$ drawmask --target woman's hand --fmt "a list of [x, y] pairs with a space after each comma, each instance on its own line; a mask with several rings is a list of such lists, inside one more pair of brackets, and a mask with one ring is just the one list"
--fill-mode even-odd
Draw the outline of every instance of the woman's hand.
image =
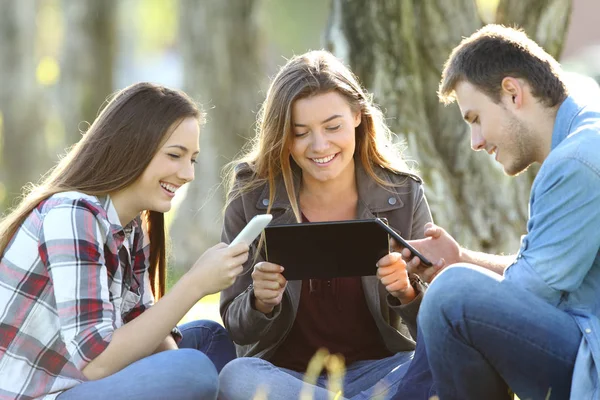
[[402, 304], [406, 304], [413, 300], [416, 296], [416, 293], [410, 282], [405, 262], [400, 254], [395, 252], [392, 252], [379, 260], [377, 264], [378, 268], [377, 272], [377, 276], [388, 292], [399, 300]]
[[271, 313], [275, 306], [281, 303], [282, 299], [287, 283], [287, 281], [282, 274], [284, 268], [279, 265], [267, 262], [261, 262], [255, 265], [252, 275], [255, 300], [255, 308], [259, 311], [265, 314]]
[[200, 289], [201, 297], [222, 291], [233, 284], [236, 278], [243, 270], [243, 264], [247, 261], [249, 248], [246, 243], [240, 243], [233, 246], [229, 246], [224, 243], [220, 243], [205, 251], [186, 275], [194, 279]]

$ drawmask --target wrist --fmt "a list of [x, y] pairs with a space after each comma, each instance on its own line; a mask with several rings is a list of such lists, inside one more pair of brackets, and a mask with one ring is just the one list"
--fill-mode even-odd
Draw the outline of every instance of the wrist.
[[399, 300], [401, 304], [405, 304], [409, 303], [416, 298], [417, 294], [417, 293], [413, 286], [409, 285], [405, 290], [399, 291], [392, 293], [391, 294]]
[[176, 283], [171, 290], [173, 291], [175, 290], [183, 292], [186, 296], [190, 298], [193, 304], [197, 302], [208, 294], [204, 289], [195, 284], [193, 277], [188, 275], [189, 272], [183, 275]]
[[254, 308], [258, 311], [266, 315], [272, 313], [274, 306], [269, 305], [260, 300], [255, 297], [254, 300]]
[[469, 250], [465, 248], [458, 246], [458, 251], [457, 260], [452, 261], [451, 264], [458, 263], [471, 263], [471, 261], [472, 257], [470, 257]]

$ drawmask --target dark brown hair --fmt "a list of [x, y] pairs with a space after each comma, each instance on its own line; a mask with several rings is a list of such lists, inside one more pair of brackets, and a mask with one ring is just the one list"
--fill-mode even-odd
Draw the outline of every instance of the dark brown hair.
[[453, 50], [444, 67], [438, 93], [440, 100], [447, 105], [455, 100], [455, 88], [459, 82], [465, 81], [470, 83], [486, 94], [496, 103], [500, 102], [501, 86], [502, 80], [507, 76], [525, 79], [530, 86], [533, 95], [543, 104], [548, 107], [553, 107], [561, 103], [567, 97], [567, 90], [561, 78], [561, 68], [557, 61], [526, 35], [522, 30], [498, 25], [487, 25], [465, 39]]
[[[77, 191], [90, 195], [99, 196], [123, 189], [138, 180], [162, 144], [183, 119], [191, 117], [201, 122], [203, 115], [195, 104], [185, 93], [150, 83], [138, 83], [117, 92], [92, 124], [89, 129], [58, 164], [46, 174], [39, 185], [30, 185], [24, 189], [23, 199], [17, 207], [0, 222], [0, 255], [3, 255], [11, 239], [32, 210], [42, 201], [57, 193], [69, 191]], [[154, 294], [157, 299], [164, 295], [166, 278], [166, 242], [163, 213], [148, 210], [143, 212], [142, 221], [150, 240], [150, 265], [149, 272]]]

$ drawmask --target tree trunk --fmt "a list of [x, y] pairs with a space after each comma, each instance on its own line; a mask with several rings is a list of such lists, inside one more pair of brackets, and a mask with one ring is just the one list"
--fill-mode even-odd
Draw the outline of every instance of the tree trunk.
[[49, 162], [45, 150], [45, 141], [40, 139], [40, 132], [44, 129], [45, 113], [41, 99], [42, 90], [36, 80], [37, 59], [35, 59], [37, 0], [20, 0], [18, 1], [0, 1], [0, 79], [2, 87], [0, 91], [0, 212], [14, 205], [14, 199], [20, 195], [22, 186], [27, 182], [38, 181], [42, 170], [48, 168]]
[[171, 229], [172, 245], [176, 268], [187, 269], [205, 249], [219, 242], [224, 198], [220, 173], [223, 166], [233, 158], [253, 135], [257, 110], [261, 99], [260, 92], [265, 77], [263, 65], [265, 59], [260, 28], [259, 14], [260, 0], [206, 0], [199, 2], [192, 0], [180, 0], [180, 41], [184, 64], [184, 89], [195, 99], [200, 101], [208, 114], [207, 124], [201, 128], [199, 164], [196, 168], [196, 179], [189, 185], [186, 196], [179, 208]]
[[80, 131], [85, 131], [88, 127], [85, 122], [89, 123], [93, 122], [105, 100], [113, 89], [113, 68], [115, 49], [116, 21], [116, 6], [114, 0], [105, 0], [101, 1], [93, 0], [62, 0], [65, 24], [65, 37], [60, 57], [61, 78], [57, 87], [57, 102], [66, 133], [65, 142], [70, 145], [80, 139]]
[[[493, 253], [514, 252], [518, 247], [519, 237], [526, 232], [529, 192], [534, 172], [529, 171], [514, 179], [505, 176], [501, 168], [485, 153], [471, 151], [469, 131], [455, 105], [446, 108], [438, 102], [437, 91], [444, 62], [462, 37], [468, 36], [483, 25], [474, 0], [379, 0], [367, 2], [360, 0], [333, 0], [330, 21], [326, 35], [327, 46], [337, 55], [346, 60], [381, 106], [391, 127], [406, 142], [408, 158], [418, 161], [418, 169], [426, 184], [426, 194], [432, 209], [435, 222], [446, 229], [465, 247]], [[528, 34], [554, 56], [559, 54], [565, 37], [571, 6], [571, 0], [500, 0], [496, 16], [497, 22], [509, 25], [521, 23]]]

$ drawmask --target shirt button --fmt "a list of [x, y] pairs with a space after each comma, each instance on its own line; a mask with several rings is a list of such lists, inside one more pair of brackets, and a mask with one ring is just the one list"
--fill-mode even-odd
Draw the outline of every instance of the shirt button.
[[585, 333], [589, 334], [593, 331], [589, 328], [586, 328], [585, 331]]
[[262, 204], [265, 206], [268, 206], [269, 204], [269, 199], [266, 199], [266, 198], [262, 200]]
[[395, 205], [397, 203], [397, 199], [395, 197], [391, 197], [388, 199], [388, 203], [391, 205]]

